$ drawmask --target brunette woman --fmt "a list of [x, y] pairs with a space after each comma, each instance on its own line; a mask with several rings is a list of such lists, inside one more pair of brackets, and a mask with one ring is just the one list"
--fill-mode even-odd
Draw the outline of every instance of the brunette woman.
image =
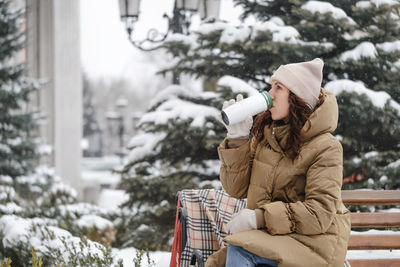
[[[205, 266], [255, 266], [259, 264], [266, 266], [343, 266], [345, 259], [350, 230], [350, 216], [341, 199], [342, 171], [342, 145], [332, 134], [337, 127], [338, 117], [338, 106], [334, 95], [321, 88], [323, 61], [318, 58], [311, 61], [280, 66], [271, 78], [272, 86], [269, 92], [275, 105], [269, 110], [257, 115], [254, 121], [250, 116], [244, 121], [227, 127], [227, 137], [218, 148], [219, 156], [222, 163], [220, 177], [223, 187], [230, 196], [237, 198], [247, 198], [247, 207], [234, 215], [225, 228], [232, 233], [224, 239], [229, 245], [210, 256]], [[223, 108], [235, 103], [235, 99], [225, 103]], [[243, 96], [237, 95], [237, 101], [243, 100]]]

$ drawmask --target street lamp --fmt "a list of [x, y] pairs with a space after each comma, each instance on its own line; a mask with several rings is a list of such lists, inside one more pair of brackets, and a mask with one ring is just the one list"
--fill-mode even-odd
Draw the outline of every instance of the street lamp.
[[189, 34], [189, 29], [191, 22], [191, 18], [193, 14], [199, 12], [202, 19], [209, 17], [218, 17], [220, 8], [220, 0], [175, 0], [173, 14], [172, 18], [165, 13], [162, 17], [168, 20], [168, 28], [166, 33], [162, 33], [155, 29], [151, 29], [149, 30], [145, 39], [140, 41], [133, 40], [133, 36], [134, 24], [139, 20], [140, 0], [119, 0], [119, 6], [121, 19], [124, 23], [131, 43], [138, 48], [145, 51], [151, 51], [157, 49], [159, 46], [146, 47], [146, 43], [150, 43], [155, 44], [163, 42], [170, 32], [174, 33]]
[[[220, 0], [175, 0], [172, 19], [164, 12], [163, 18], [168, 19], [168, 28], [166, 33], [162, 33], [155, 29], [150, 29], [147, 33], [147, 37], [143, 40], [139, 41], [133, 39], [134, 24], [139, 20], [140, 0], [119, 0], [119, 6], [121, 19], [124, 23], [129, 37], [129, 41], [136, 47], [144, 51], [151, 51], [160, 48], [157, 45], [148, 47], [147, 43], [156, 44], [163, 42], [171, 32], [189, 35], [189, 29], [191, 22], [191, 18], [193, 14], [199, 12], [201, 19], [204, 19], [210, 17], [218, 18], [220, 7]], [[172, 84], [179, 84], [179, 74], [173, 71], [173, 77]]]

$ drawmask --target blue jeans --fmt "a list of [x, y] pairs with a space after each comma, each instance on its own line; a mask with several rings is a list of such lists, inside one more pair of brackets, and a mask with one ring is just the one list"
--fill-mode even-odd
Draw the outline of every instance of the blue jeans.
[[263, 266], [276, 267], [277, 267], [277, 265], [274, 261], [269, 259], [263, 258], [247, 251], [241, 247], [229, 244], [228, 247], [227, 252], [226, 267], [253, 267], [259, 265], [257, 264], [262, 264]]

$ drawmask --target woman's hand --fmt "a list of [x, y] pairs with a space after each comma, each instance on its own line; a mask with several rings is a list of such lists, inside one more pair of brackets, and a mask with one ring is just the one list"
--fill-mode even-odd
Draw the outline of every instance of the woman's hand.
[[[253, 118], [249, 115], [245, 120], [235, 124], [230, 125], [226, 125], [223, 121], [221, 116], [220, 114], [218, 118], [221, 123], [223, 123], [227, 130], [227, 137], [229, 138], [233, 138], [244, 137], [249, 136], [251, 127], [252, 127], [253, 122]], [[236, 97], [236, 101], [233, 99], [224, 102], [223, 105], [222, 109], [224, 109], [237, 102], [243, 100], [243, 96], [239, 93]]]
[[257, 225], [256, 214], [255, 210], [247, 209], [242, 209], [237, 213], [233, 214], [230, 222], [228, 222], [227, 227], [226, 225], [227, 229], [230, 233], [235, 233], [250, 230], [257, 229]]

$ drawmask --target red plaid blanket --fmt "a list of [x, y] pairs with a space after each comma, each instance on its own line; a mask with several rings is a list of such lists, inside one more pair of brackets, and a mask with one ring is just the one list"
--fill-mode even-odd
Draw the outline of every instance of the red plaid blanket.
[[246, 200], [233, 198], [223, 191], [211, 189], [205, 189], [203, 190], [183, 190], [179, 192], [179, 196], [182, 207], [186, 209], [187, 215], [186, 224], [187, 242], [185, 247], [181, 253], [181, 259], [180, 266], [190, 266], [190, 259], [192, 255], [193, 249], [199, 249], [202, 253], [205, 261], [213, 252], [226, 245], [223, 239], [227, 234], [224, 226], [230, 221], [232, 214], [237, 212], [246, 206]]

